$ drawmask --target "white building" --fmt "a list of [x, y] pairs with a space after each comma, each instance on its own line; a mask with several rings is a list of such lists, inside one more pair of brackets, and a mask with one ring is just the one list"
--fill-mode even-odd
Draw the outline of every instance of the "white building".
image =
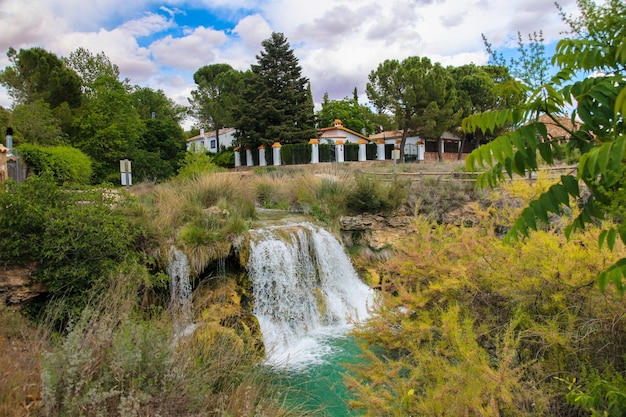
[[333, 144], [339, 141], [343, 141], [340, 143], [358, 143], [361, 139], [370, 142], [368, 137], [351, 130], [342, 126], [342, 121], [337, 118], [334, 122], [334, 126], [325, 128], [319, 129], [319, 140], [321, 144], [328, 143]]
[[[459, 146], [461, 146], [462, 138], [451, 132], [447, 131], [442, 134], [440, 143], [436, 139], [423, 139], [418, 136], [407, 136], [404, 151], [405, 159], [423, 161], [421, 160], [433, 161], [437, 160], [438, 151], [441, 151], [443, 158], [453, 160], [457, 158]], [[374, 142], [383, 141], [387, 145], [391, 144], [395, 146], [399, 146], [402, 136], [402, 130], [395, 130], [393, 131], [387, 131], [376, 134], [370, 135], [369, 139]], [[439, 144], [440, 149], [436, 148]]]
[[236, 128], [224, 128], [219, 130], [219, 147], [218, 144], [218, 139], [215, 131], [206, 132], [206, 134], [202, 128], [199, 135], [187, 139], [187, 150], [189, 151], [193, 149], [196, 152], [206, 151], [213, 152], [218, 152], [220, 147], [229, 147], [233, 145], [235, 138]]

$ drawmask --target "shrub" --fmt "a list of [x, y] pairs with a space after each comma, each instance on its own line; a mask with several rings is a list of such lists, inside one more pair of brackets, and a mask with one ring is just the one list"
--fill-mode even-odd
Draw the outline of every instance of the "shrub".
[[405, 203], [409, 184], [395, 180], [393, 183], [384, 183], [371, 176], [362, 175], [356, 177], [354, 186], [349, 192], [347, 196], [347, 208], [354, 213], [369, 213], [373, 214], [380, 213], [391, 213], [399, 209]]
[[[364, 341], [366, 362], [352, 369], [358, 377], [348, 380], [356, 393], [355, 406], [366, 411], [368, 415], [576, 415], [576, 409], [564, 400], [589, 399], [586, 409], [597, 400], [603, 403], [595, 410], [621, 410], [622, 402], [611, 400], [606, 394], [622, 396], [624, 386], [607, 368], [622, 372], [626, 369], [623, 353], [626, 348], [626, 311], [623, 300], [610, 291], [603, 293], [593, 286], [597, 273], [624, 253], [624, 247], [601, 250], [595, 244], [600, 230], [589, 230], [569, 241], [549, 230], [534, 232], [529, 240], [507, 245], [494, 236], [489, 222], [470, 228], [436, 224], [418, 216], [409, 235], [397, 245], [394, 258], [387, 261], [382, 273], [382, 288], [388, 288], [373, 316], [356, 334]], [[566, 386], [553, 377], [583, 381], [576, 392], [568, 394]]]
[[73, 301], [69, 304], [78, 311], [85, 302], [90, 290], [107, 282], [110, 273], [120, 264], [134, 256], [132, 244], [135, 240], [126, 220], [120, 211], [114, 208], [102, 190], [65, 190], [60, 188], [50, 176], [29, 178], [23, 185], [8, 181], [4, 185], [6, 192], [0, 193], [0, 260], [6, 263], [35, 263], [37, 267], [33, 278], [45, 285], [50, 297], [66, 297]]
[[18, 149], [20, 157], [37, 176], [48, 172], [59, 184], [68, 183], [88, 184], [91, 178], [92, 172], [92, 163], [90, 158], [81, 151], [75, 148], [67, 146], [59, 146], [47, 147], [29, 144], [22, 144]]
[[223, 169], [213, 162], [213, 158], [206, 153], [202, 152], [198, 152], [188, 151], [185, 155], [185, 157], [178, 172], [178, 178], [193, 178], [201, 175], [205, 173], [217, 172]]
[[212, 158], [213, 163], [220, 167], [225, 168], [231, 168], [235, 166], [235, 161], [234, 152], [232, 147], [221, 150], [220, 152], [211, 155], [211, 160]]

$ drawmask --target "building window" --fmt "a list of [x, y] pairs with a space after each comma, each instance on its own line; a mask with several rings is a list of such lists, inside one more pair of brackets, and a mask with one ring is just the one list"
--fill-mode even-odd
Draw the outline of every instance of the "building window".
[[213, 138], [210, 142], [210, 149], [216, 149], [216, 140], [214, 139]]

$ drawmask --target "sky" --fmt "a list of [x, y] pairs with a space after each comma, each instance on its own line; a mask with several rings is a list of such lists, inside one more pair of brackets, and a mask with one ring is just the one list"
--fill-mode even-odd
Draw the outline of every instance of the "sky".
[[[310, 84], [317, 109], [325, 93], [333, 100], [352, 96], [355, 86], [362, 104], [367, 104], [365, 89], [368, 75], [387, 59], [402, 60], [411, 56], [426, 57], [443, 65], [487, 64], [488, 58], [481, 35], [485, 35], [493, 46], [502, 51], [516, 47], [518, 30], [526, 38], [529, 33], [542, 31], [548, 50], [560, 38], [566, 29], [552, 0], [160, 0], [0, 0], [0, 69], [10, 64], [6, 56], [9, 47], [19, 48], [41, 47], [60, 56], [67, 56], [81, 46], [95, 54], [103, 52], [120, 68], [122, 78], [128, 78], [131, 84], [159, 89], [177, 103], [188, 105], [188, 98], [195, 87], [192, 74], [203, 65], [226, 63], [239, 70], [248, 70], [262, 49], [262, 41], [269, 38], [273, 31], [285, 34]], [[566, 13], [576, 13], [575, 0], [558, 0]], [[10, 107], [11, 101], [5, 90], [0, 86], [0, 106]]]

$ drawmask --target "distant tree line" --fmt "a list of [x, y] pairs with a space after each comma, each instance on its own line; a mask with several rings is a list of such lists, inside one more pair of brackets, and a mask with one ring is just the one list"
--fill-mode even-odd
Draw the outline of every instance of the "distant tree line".
[[[119, 159], [132, 159], [134, 181], [160, 181], [175, 175], [183, 164], [186, 148], [186, 139], [201, 128], [216, 131], [219, 150], [219, 130], [225, 127], [236, 127], [237, 145], [256, 148], [261, 145], [305, 143], [316, 136], [319, 128], [331, 126], [335, 119], [340, 119], [346, 128], [367, 135], [385, 130], [401, 129], [403, 141], [409, 134], [437, 140], [445, 130], [458, 130], [463, 118], [472, 114], [509, 107], [525, 98], [522, 90], [503, 65], [445, 67], [424, 57], [410, 57], [403, 60], [386, 60], [370, 73], [366, 91], [369, 103], [361, 104], [356, 86], [352, 97], [332, 101], [326, 92], [319, 111], [315, 114], [310, 82], [304, 77], [297, 57], [283, 34], [273, 33], [263, 44], [255, 64], [245, 71], [239, 71], [224, 63], [203, 66], [194, 73], [196, 88], [191, 93], [188, 107], [177, 104], [161, 91], [130, 84], [129, 79], [121, 79], [119, 68], [102, 53], [95, 54], [81, 47], [63, 59], [41, 48], [15, 50], [11, 47], [7, 53], [11, 64], [0, 72], [0, 84], [6, 87], [13, 101], [12, 109], [0, 108], [0, 127], [14, 129], [14, 145], [28, 144], [37, 147], [72, 147], [84, 153], [90, 163], [88, 181], [92, 183], [119, 183]], [[45, 157], [49, 152], [31, 148], [23, 157], [39, 157], [27, 162], [36, 173], [53, 170]], [[488, 142], [500, 132], [495, 129], [477, 130], [462, 136], [476, 143]], [[186, 134], [179, 125], [188, 114], [197, 120], [196, 128]], [[77, 161], [76, 156], [57, 152], [56, 163]], [[64, 176], [58, 181], [85, 181], [85, 164], [81, 162], [82, 175], [75, 178]], [[226, 164], [233, 158], [221, 158]]]
[[[133, 162], [133, 174], [136, 180], [162, 180], [175, 174], [185, 153], [185, 140], [180, 123], [185, 114], [185, 107], [176, 104], [160, 90], [131, 85], [128, 80], [120, 80], [119, 69], [102, 53], [95, 55], [81, 47], [66, 58], [60, 58], [44, 49], [36, 47], [17, 51], [10, 47], [8, 54], [11, 64], [0, 72], [0, 84], [6, 87], [14, 103], [11, 110], [0, 109], [0, 126], [11, 127], [14, 133], [14, 145], [30, 144], [31, 148], [23, 156], [34, 156], [32, 147], [71, 147], [79, 150], [88, 157], [92, 174], [86, 181], [93, 183], [119, 183], [119, 159], [130, 158]], [[49, 164], [42, 163], [31, 166], [37, 171], [49, 170]], [[85, 182], [83, 175], [72, 178], [63, 177], [59, 179]], [[76, 156], [72, 154], [66, 160]]]
[[[366, 105], [359, 103], [358, 89], [354, 88], [353, 96], [338, 100], [330, 100], [326, 92], [319, 111], [315, 115], [309, 80], [303, 76], [299, 63], [283, 34], [275, 33], [262, 43], [264, 49], [257, 56], [258, 63], [246, 71], [237, 71], [227, 64], [214, 64], [201, 67], [193, 76], [197, 85], [190, 100], [192, 112], [202, 127], [217, 131], [224, 127], [236, 127], [239, 145], [255, 148], [261, 145], [303, 143], [316, 136], [317, 129], [330, 126], [339, 118], [344, 127], [365, 135], [398, 128], [403, 131], [403, 141], [410, 134], [438, 140], [445, 130], [458, 130], [462, 119], [471, 114], [510, 106], [523, 99], [523, 95], [504, 65], [477, 66], [472, 64], [456, 67], [444, 67], [425, 58], [410, 57], [402, 61], [387, 60], [370, 73], [366, 91], [370, 103]], [[498, 132], [478, 131], [467, 136], [468, 140], [482, 142], [490, 140]]]

